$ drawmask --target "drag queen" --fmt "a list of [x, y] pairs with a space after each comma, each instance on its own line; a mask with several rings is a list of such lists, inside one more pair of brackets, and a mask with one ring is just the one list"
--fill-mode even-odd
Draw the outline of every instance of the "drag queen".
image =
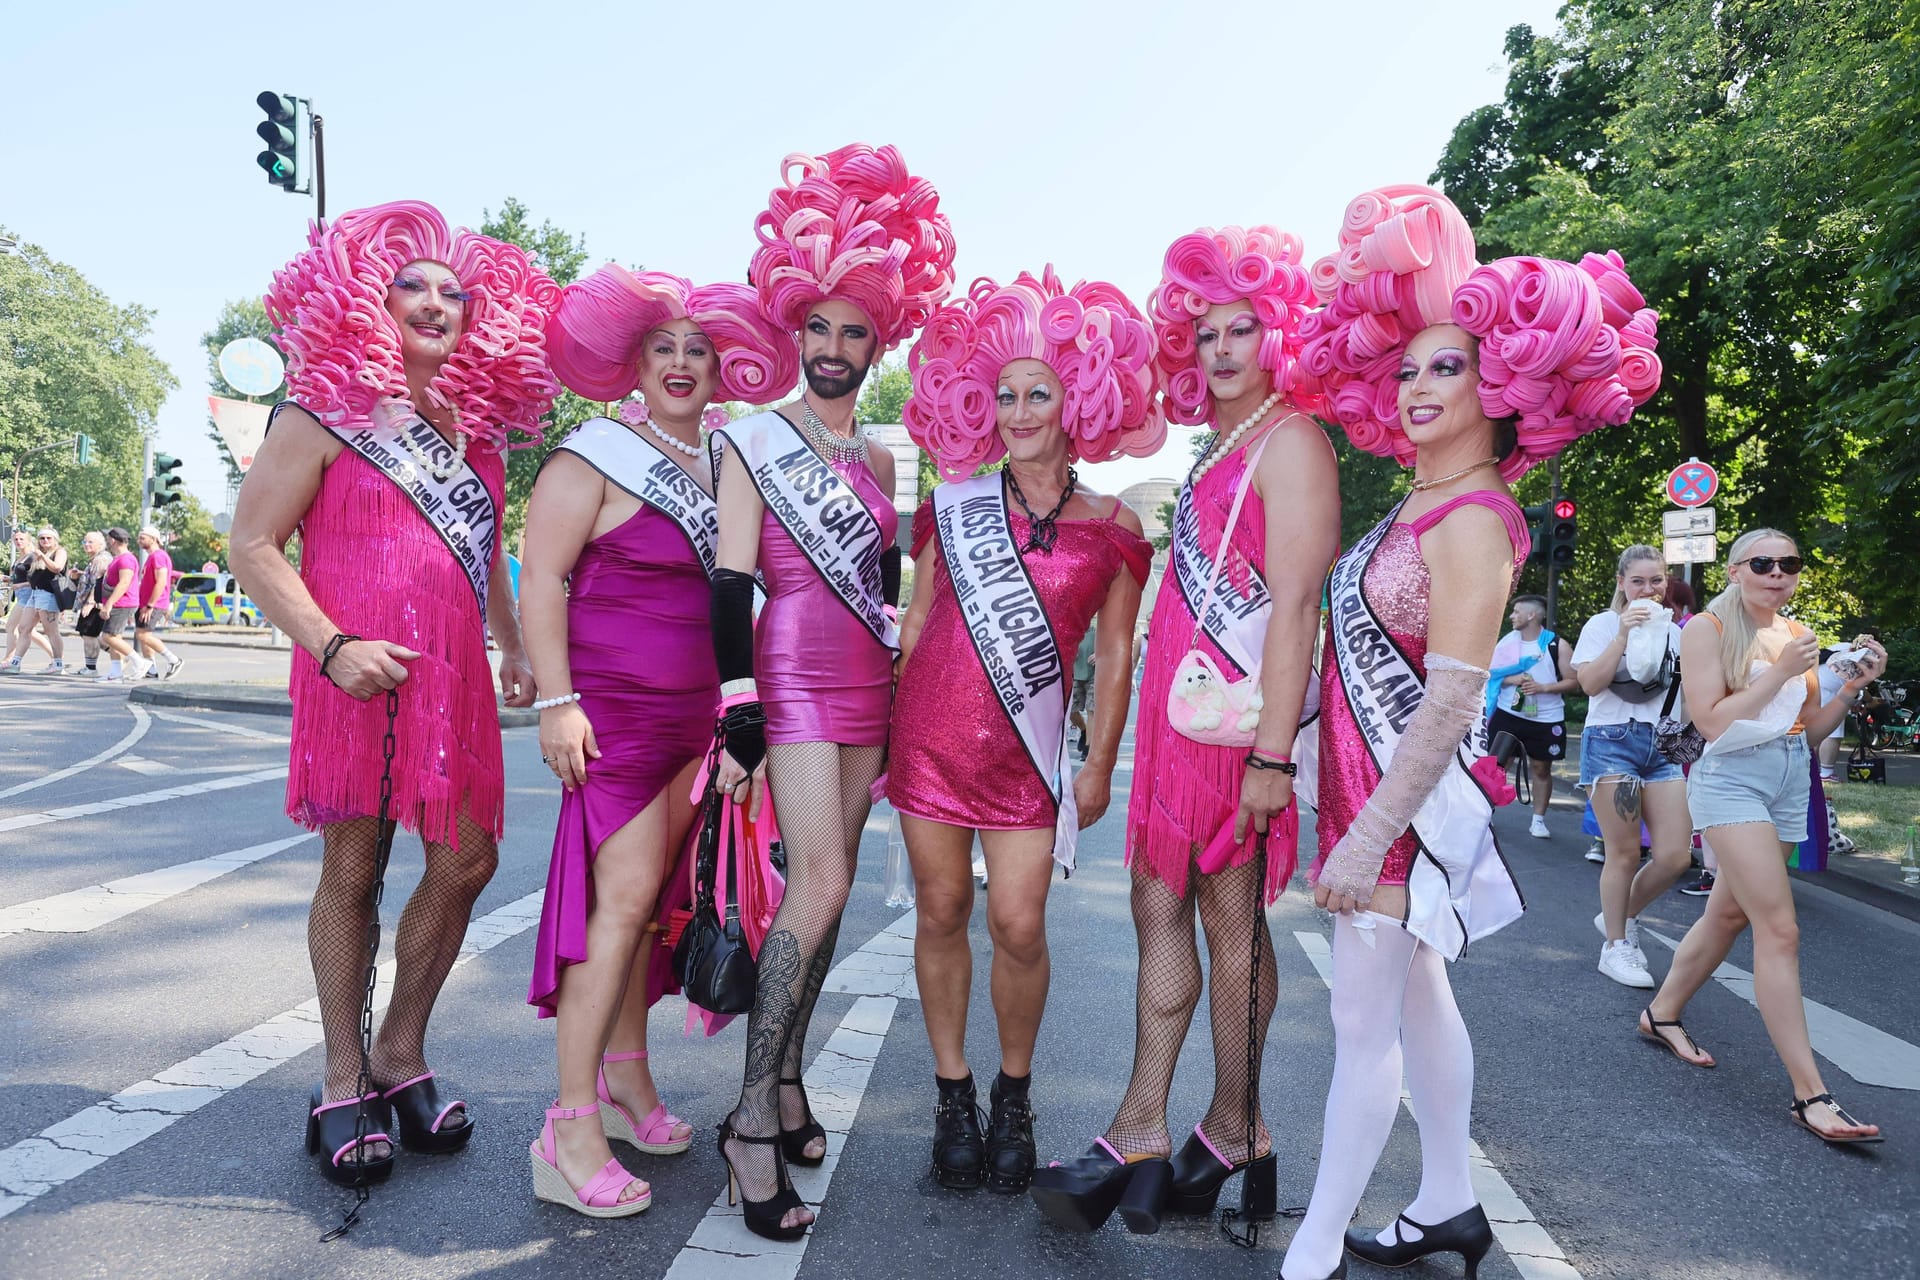
[[[1270, 1218], [1276, 1201], [1275, 1166], [1257, 1104], [1258, 1056], [1276, 996], [1275, 963], [1263, 912], [1293, 872], [1298, 815], [1292, 810], [1296, 729], [1312, 706], [1309, 691], [1321, 580], [1338, 547], [1338, 488], [1333, 448], [1307, 413], [1315, 405], [1299, 378], [1300, 330], [1313, 297], [1298, 238], [1267, 227], [1227, 227], [1184, 235], [1169, 248], [1151, 307], [1157, 338], [1156, 373], [1171, 420], [1214, 425], [1217, 432], [1180, 491], [1174, 520], [1172, 567], [1150, 619], [1126, 840], [1139, 959], [1133, 1068], [1126, 1092], [1110, 1127], [1085, 1155], [1036, 1175], [1032, 1195], [1051, 1220], [1070, 1229], [1096, 1229], [1119, 1203], [1130, 1230], [1157, 1231], [1162, 1210], [1207, 1214], [1229, 1176], [1244, 1171], [1242, 1210]], [[1197, 649], [1231, 682], [1256, 681], [1261, 707], [1253, 748], [1204, 744], [1174, 731], [1168, 697], [1184, 658]], [[1176, 1156], [1165, 1113], [1171, 1081], [1204, 982], [1195, 936], [1196, 905], [1209, 949], [1215, 1082], [1211, 1104]], [[1250, 1004], [1259, 1032], [1249, 1041]]]
[[[931, 183], [909, 174], [896, 148], [852, 144], [822, 156], [792, 155], [755, 228], [760, 241], [748, 273], [776, 327], [798, 332], [805, 393], [779, 410], [735, 421], [711, 436], [721, 515], [711, 609], [726, 745], [720, 780], [744, 796], [747, 777], [764, 756], [788, 861], [785, 894], [759, 953], [757, 992], [749, 1018], [742, 1095], [721, 1129], [720, 1150], [750, 1229], [769, 1238], [796, 1239], [813, 1219], [787, 1180], [787, 1163], [821, 1164], [827, 1142], [801, 1087], [805, 1031], [829, 967], [886, 744], [898, 634], [893, 615], [901, 576], [893, 456], [861, 434], [853, 420], [858, 394], [871, 363], [923, 325], [951, 288], [954, 240]], [[755, 627], [750, 614], [756, 569], [764, 576], [768, 600]]]
[[[1512, 582], [1528, 550], [1527, 526], [1506, 485], [1586, 432], [1625, 420], [1658, 386], [1653, 319], [1613, 254], [1572, 263], [1517, 257], [1474, 268], [1471, 235], [1454, 206], [1432, 189], [1410, 186], [1365, 193], [1349, 204], [1337, 253], [1314, 267], [1325, 308], [1308, 323], [1305, 363], [1327, 390], [1329, 411], [1357, 446], [1413, 465], [1412, 494], [1338, 560], [1329, 581], [1331, 617], [1323, 665], [1316, 903], [1335, 911], [1332, 1002], [1336, 1055], [1316, 1187], [1280, 1272], [1284, 1280], [1345, 1276], [1345, 1252], [1394, 1268], [1434, 1252], [1460, 1252], [1472, 1277], [1492, 1238], [1468, 1178], [1472, 1053], [1444, 963], [1520, 916], [1525, 905], [1489, 829], [1500, 772], [1478, 729], [1489, 665]], [[1390, 1131], [1400, 1096], [1403, 1061], [1422, 1140], [1421, 1190], [1395, 1223], [1379, 1233], [1346, 1230]]]
[[693, 776], [711, 744], [719, 694], [708, 619], [718, 520], [700, 440], [703, 415], [713, 398], [764, 402], [791, 388], [799, 372], [794, 338], [767, 322], [752, 289], [728, 283], [695, 288], [683, 278], [609, 265], [563, 290], [549, 339], [553, 368], [566, 387], [597, 401], [623, 400], [639, 388], [620, 420], [591, 418], [545, 459], [530, 500], [521, 581], [527, 648], [540, 690], [542, 758], [564, 785], [528, 999], [544, 1016], [557, 1015], [558, 1098], [531, 1158], [536, 1196], [596, 1217], [626, 1216], [649, 1207], [651, 1190], [615, 1160], [606, 1140], [615, 1137], [651, 1155], [679, 1154], [691, 1144], [691, 1130], [661, 1103], [646, 1063], [646, 1018], [660, 985], [650, 982], [656, 897], [691, 826]]
[[[466, 1103], [442, 1099], [423, 1052], [428, 1016], [463, 939], [473, 902], [494, 873], [502, 828], [503, 762], [487, 635], [500, 647], [499, 685], [510, 706], [528, 706], [534, 695], [498, 532], [509, 432], [532, 436], [558, 390], [548, 368], [543, 335], [560, 290], [518, 247], [448, 226], [432, 206], [405, 200], [348, 213], [311, 231], [310, 246], [277, 274], [264, 302], [288, 361], [288, 393], [239, 495], [232, 536], [232, 567], [263, 613], [294, 639], [288, 814], [324, 837], [323, 867], [309, 917], [309, 941], [327, 1050], [326, 1076], [311, 1101], [307, 1147], [334, 1181], [385, 1177], [392, 1165], [389, 1115], [403, 1146], [436, 1153], [464, 1146], [477, 1123]], [[360, 1031], [383, 814], [423, 839], [426, 869], [398, 922], [393, 996], [363, 1071]], [[370, 1133], [355, 1138], [358, 1093], [367, 1096]], [[300, 568], [291, 567], [282, 549], [299, 532]]]
[[[1039, 280], [1025, 273], [1006, 286], [977, 280], [968, 297], [938, 311], [910, 354], [914, 392], [902, 411], [906, 427], [950, 479], [918, 508], [912, 527], [916, 591], [901, 628], [902, 671], [893, 711], [888, 796], [898, 813], [913, 865], [917, 899], [915, 969], [935, 1065], [934, 1178], [944, 1186], [1025, 1192], [1035, 1165], [1030, 1067], [1050, 980], [1044, 912], [1053, 869], [1072, 870], [1076, 834], [1104, 814], [1130, 696], [1128, 650], [1153, 551], [1134, 512], [1080, 484], [1073, 463], [1153, 454], [1166, 437], [1154, 386], [1152, 329], [1114, 286], [1086, 281], [1066, 290], [1049, 267]], [[986, 916], [993, 945], [992, 995], [1001, 1053], [984, 1137], [964, 1045], [973, 964], [967, 931], [975, 897], [970, 852], [977, 831], [993, 887]], [[1099, 653], [1098, 723], [1087, 761], [1075, 776], [1067, 754], [1067, 715], [1073, 657], [1097, 615], [1105, 650]], [[1007, 465], [984, 476], [974, 472], [1004, 457]]]

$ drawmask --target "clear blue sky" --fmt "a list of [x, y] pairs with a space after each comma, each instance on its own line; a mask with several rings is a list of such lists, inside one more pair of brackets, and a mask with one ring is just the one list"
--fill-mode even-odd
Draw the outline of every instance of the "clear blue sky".
[[255, 96], [265, 88], [311, 98], [326, 120], [331, 211], [403, 197], [428, 199], [463, 224], [516, 195], [540, 218], [584, 235], [592, 258], [671, 270], [699, 281], [743, 278], [756, 216], [786, 154], [858, 140], [899, 145], [913, 170], [934, 180], [957, 234], [960, 282], [1055, 263], [1065, 278], [1109, 278], [1143, 304], [1166, 244], [1197, 225], [1266, 222], [1297, 232], [1315, 256], [1330, 249], [1345, 200], [1370, 185], [1425, 180], [1457, 120], [1503, 92], [1502, 33], [1516, 23], [1552, 27], [1554, 0], [1318, 2], [1243, 0], [1237, 4], [987, 3], [894, 5], [664, 4], [101, 4], [13, 5], [0, 28], [0, 225], [77, 267], [116, 300], [154, 311], [152, 343], [182, 383], [159, 416], [158, 447], [184, 457], [186, 483], [215, 510], [225, 486], [205, 425], [203, 335], [226, 300], [262, 293], [274, 269], [300, 247], [314, 202], [270, 188], [257, 164]]

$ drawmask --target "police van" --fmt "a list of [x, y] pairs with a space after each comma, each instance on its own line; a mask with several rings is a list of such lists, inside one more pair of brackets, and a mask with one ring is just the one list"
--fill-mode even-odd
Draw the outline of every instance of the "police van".
[[179, 624], [237, 624], [249, 627], [263, 625], [263, 619], [251, 600], [244, 594], [237, 594], [238, 610], [235, 614], [237, 584], [232, 574], [224, 572], [210, 573], [201, 572], [180, 575], [173, 589], [172, 619]]

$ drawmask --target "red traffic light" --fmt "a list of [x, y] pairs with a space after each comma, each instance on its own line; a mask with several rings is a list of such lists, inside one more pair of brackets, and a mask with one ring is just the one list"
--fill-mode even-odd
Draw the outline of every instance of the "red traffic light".
[[1577, 513], [1577, 504], [1573, 499], [1561, 498], [1554, 503], [1553, 514], [1556, 520], [1569, 520], [1574, 519]]

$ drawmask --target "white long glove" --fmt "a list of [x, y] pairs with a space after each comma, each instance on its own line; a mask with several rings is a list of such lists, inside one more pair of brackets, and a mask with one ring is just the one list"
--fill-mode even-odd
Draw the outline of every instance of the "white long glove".
[[1438, 654], [1428, 654], [1425, 696], [1407, 725], [1385, 773], [1320, 870], [1315, 883], [1365, 904], [1372, 896], [1389, 847], [1406, 830], [1451, 763], [1458, 747], [1479, 718], [1488, 677], [1487, 670]]

